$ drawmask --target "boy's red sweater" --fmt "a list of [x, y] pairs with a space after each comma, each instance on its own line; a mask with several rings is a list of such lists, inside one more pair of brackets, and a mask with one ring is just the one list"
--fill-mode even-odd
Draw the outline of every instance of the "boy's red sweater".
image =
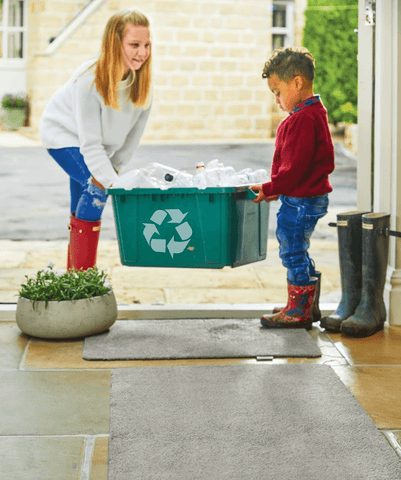
[[274, 157], [271, 170], [271, 181], [262, 185], [263, 192], [266, 197], [278, 195], [297, 197], [311, 197], [326, 194], [332, 191], [328, 176], [334, 169], [334, 149], [328, 125], [327, 112], [321, 101], [300, 110], [290, 115], [281, 122], [277, 131]]

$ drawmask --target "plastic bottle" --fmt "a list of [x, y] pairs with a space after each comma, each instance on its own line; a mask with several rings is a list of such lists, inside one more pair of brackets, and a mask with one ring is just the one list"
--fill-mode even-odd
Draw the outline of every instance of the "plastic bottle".
[[171, 183], [171, 187], [176, 188], [189, 188], [193, 186], [193, 176], [190, 174], [184, 171], [179, 171], [175, 176], [172, 182]]
[[264, 183], [269, 180], [268, 172], [264, 169], [259, 169], [254, 171], [250, 168], [243, 169], [238, 172], [231, 166], [226, 167], [216, 159], [208, 163], [206, 167], [202, 161], [196, 165], [196, 174], [192, 175], [184, 171], [180, 171], [171, 167], [157, 163], [152, 163], [145, 168], [130, 171], [120, 176], [114, 184], [114, 188], [124, 188], [128, 190], [136, 188], [158, 188], [163, 190], [170, 188], [189, 188], [194, 187], [200, 189], [204, 189], [208, 187], [222, 187], [242, 185], [251, 185]]
[[222, 166], [224, 166], [223, 164], [218, 161], [218, 159], [214, 159], [207, 164], [205, 168], [205, 177], [207, 182], [207, 186], [210, 187], [218, 187], [219, 185], [220, 177], [219, 172]]
[[266, 182], [269, 181], [269, 176], [266, 170], [264, 169], [259, 169], [254, 171], [249, 175], [249, 177], [250, 183], [255, 184], [261, 184]]
[[204, 189], [208, 186], [205, 174], [205, 166], [203, 162], [199, 162], [201, 163], [196, 164], [196, 172], [193, 178], [193, 186], [196, 188], [200, 189]]
[[219, 172], [220, 179], [219, 182], [219, 186], [223, 187], [234, 186], [238, 185], [239, 183], [239, 178], [234, 168], [230, 166], [226, 167], [222, 167]]
[[250, 176], [252, 173], [252, 169], [248, 167], [243, 169], [238, 172], [237, 173], [239, 180], [239, 184], [242, 185], [246, 185], [251, 184], [250, 177]]
[[154, 162], [147, 166], [144, 170], [145, 175], [149, 178], [150, 182], [155, 183], [155, 188], [159, 188], [164, 189], [169, 188], [177, 175], [180, 171], [159, 163]]
[[127, 172], [119, 177], [113, 185], [113, 188], [122, 188], [126, 190], [131, 190], [137, 188], [154, 188], [154, 184], [144, 173], [141, 169], [136, 169]]

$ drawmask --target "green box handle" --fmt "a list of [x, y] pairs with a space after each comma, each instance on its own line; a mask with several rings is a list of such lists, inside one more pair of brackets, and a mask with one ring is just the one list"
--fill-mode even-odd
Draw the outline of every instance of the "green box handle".
[[246, 192], [246, 194], [245, 198], [248, 199], [254, 200], [257, 196], [258, 194], [250, 189], [249, 187]]

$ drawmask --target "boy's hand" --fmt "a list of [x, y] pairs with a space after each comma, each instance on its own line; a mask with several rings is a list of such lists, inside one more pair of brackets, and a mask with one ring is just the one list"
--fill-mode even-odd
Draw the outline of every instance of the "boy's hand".
[[263, 193], [262, 186], [260, 185], [254, 185], [256, 186], [251, 186], [250, 188], [253, 192], [257, 193], [257, 197], [254, 199], [253, 200], [254, 203], [259, 203], [265, 199], [266, 198], [264, 194]]
[[254, 185], [256, 186], [251, 186], [250, 189], [254, 192], [258, 194], [256, 198], [252, 201], [255, 203], [259, 203], [263, 201], [264, 200], [269, 203], [270, 202], [276, 200], [278, 200], [279, 196], [279, 195], [267, 197], [264, 194], [262, 189], [262, 185]]

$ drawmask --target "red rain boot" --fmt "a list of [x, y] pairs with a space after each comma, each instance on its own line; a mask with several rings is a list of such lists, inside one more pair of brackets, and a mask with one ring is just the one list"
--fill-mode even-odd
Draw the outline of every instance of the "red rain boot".
[[97, 250], [99, 238], [101, 221], [92, 222], [76, 218], [74, 214], [72, 214], [69, 227], [70, 233], [70, 243], [69, 248], [70, 268], [77, 270], [86, 270], [95, 266], [96, 262]]
[[278, 313], [270, 315], [263, 315], [261, 319], [261, 324], [267, 328], [306, 328], [307, 330], [311, 329], [313, 320], [312, 317], [312, 312], [313, 304], [315, 299], [317, 283], [317, 279], [312, 284], [304, 286], [296, 286], [288, 283], [288, 302], [286, 307]]
[[[321, 273], [319, 272], [315, 272], [314, 277], [316, 277], [317, 278], [316, 293], [314, 301], [312, 308], [312, 322], [316, 322], [320, 321], [321, 317], [321, 312], [319, 307], [319, 303], [321, 286]], [[279, 313], [282, 309], [283, 308], [275, 307], [272, 311], [273, 314]], [[287, 301], [287, 305], [285, 308], [289, 307], [288, 306], [288, 302]]]

